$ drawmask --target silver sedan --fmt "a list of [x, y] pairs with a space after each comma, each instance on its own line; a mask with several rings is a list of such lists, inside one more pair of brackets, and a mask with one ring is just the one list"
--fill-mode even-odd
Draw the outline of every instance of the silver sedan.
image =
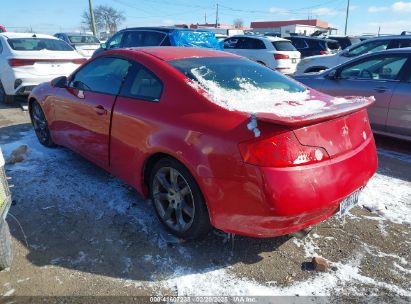
[[384, 51], [366, 55], [360, 57], [338, 66], [317, 74], [308, 74], [300, 76], [296, 76], [295, 79], [310, 87], [334, 96], [374, 96], [376, 100], [374, 104], [368, 110], [369, 116], [374, 132], [411, 141], [411, 48], [404, 48]]

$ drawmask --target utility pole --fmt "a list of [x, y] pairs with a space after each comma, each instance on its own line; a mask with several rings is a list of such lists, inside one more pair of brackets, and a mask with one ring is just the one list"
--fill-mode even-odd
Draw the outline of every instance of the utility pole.
[[216, 7], [216, 22], [215, 27], [218, 28], [219, 16], [219, 5], [217, 2]]
[[204, 16], [205, 20], [205, 24], [207, 24], [207, 12], [205, 12]]
[[348, 20], [350, 7], [350, 0], [347, 0], [346, 18], [345, 23], [345, 35], [347, 35]]
[[93, 35], [95, 36], [97, 35], [96, 30], [95, 20], [93, 8], [92, 0], [89, 0], [89, 7], [91, 22]]

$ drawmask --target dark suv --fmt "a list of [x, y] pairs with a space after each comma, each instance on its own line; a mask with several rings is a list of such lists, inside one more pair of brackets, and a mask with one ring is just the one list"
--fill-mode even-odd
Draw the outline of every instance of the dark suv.
[[333, 40], [314, 37], [300, 36], [293, 36], [285, 38], [290, 40], [297, 50], [301, 52], [301, 58], [310, 56], [319, 55], [333, 54], [338, 52], [341, 48], [338, 41]]
[[213, 32], [205, 30], [194, 30], [182, 28], [168, 27], [139, 27], [137, 28], [132, 28], [124, 29], [118, 32], [113, 36], [104, 44], [94, 52], [93, 56], [106, 50], [116, 48], [144, 47], [153, 46], [175, 46], [198, 47], [220, 49], [218, 41]]
[[350, 46], [361, 42], [361, 40], [359, 37], [351, 36], [328, 36], [327, 38], [337, 41], [338, 41], [340, 45], [343, 50]]

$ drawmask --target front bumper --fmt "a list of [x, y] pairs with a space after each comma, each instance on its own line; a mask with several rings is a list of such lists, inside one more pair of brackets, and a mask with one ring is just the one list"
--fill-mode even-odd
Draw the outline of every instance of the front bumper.
[[377, 159], [375, 143], [372, 136], [357, 149], [333, 159], [312, 165], [289, 168], [261, 168], [247, 165], [248, 175], [247, 180], [230, 181], [211, 178], [204, 179], [201, 183], [206, 197], [212, 223], [217, 228], [229, 233], [258, 237], [272, 237], [292, 233], [325, 220], [338, 211], [340, 202], [352, 193], [365, 185], [377, 170]]

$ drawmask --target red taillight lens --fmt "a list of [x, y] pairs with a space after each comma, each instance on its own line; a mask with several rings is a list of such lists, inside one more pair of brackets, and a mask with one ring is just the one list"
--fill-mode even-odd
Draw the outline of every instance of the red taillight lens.
[[244, 162], [254, 165], [265, 167], [291, 167], [311, 164], [330, 159], [329, 156], [325, 149], [319, 147], [305, 146], [300, 144], [293, 132], [288, 132], [264, 139], [258, 139], [238, 144], [239, 146], [240, 152], [243, 158]]
[[274, 56], [275, 60], [288, 59], [289, 59], [289, 56], [284, 54], [274, 54]]
[[320, 55], [326, 55], [330, 54], [330, 52], [325, 50], [321, 50], [320, 53]]
[[76, 59], [72, 60], [72, 63], [77, 64], [82, 64], [86, 62], [88, 60], [85, 58], [79, 58], [81, 59]]
[[34, 65], [35, 61], [34, 59], [17, 59], [13, 58], [15, 59], [9, 59], [8, 61], [10, 66], [13, 67], [18, 67], [23, 66]]

